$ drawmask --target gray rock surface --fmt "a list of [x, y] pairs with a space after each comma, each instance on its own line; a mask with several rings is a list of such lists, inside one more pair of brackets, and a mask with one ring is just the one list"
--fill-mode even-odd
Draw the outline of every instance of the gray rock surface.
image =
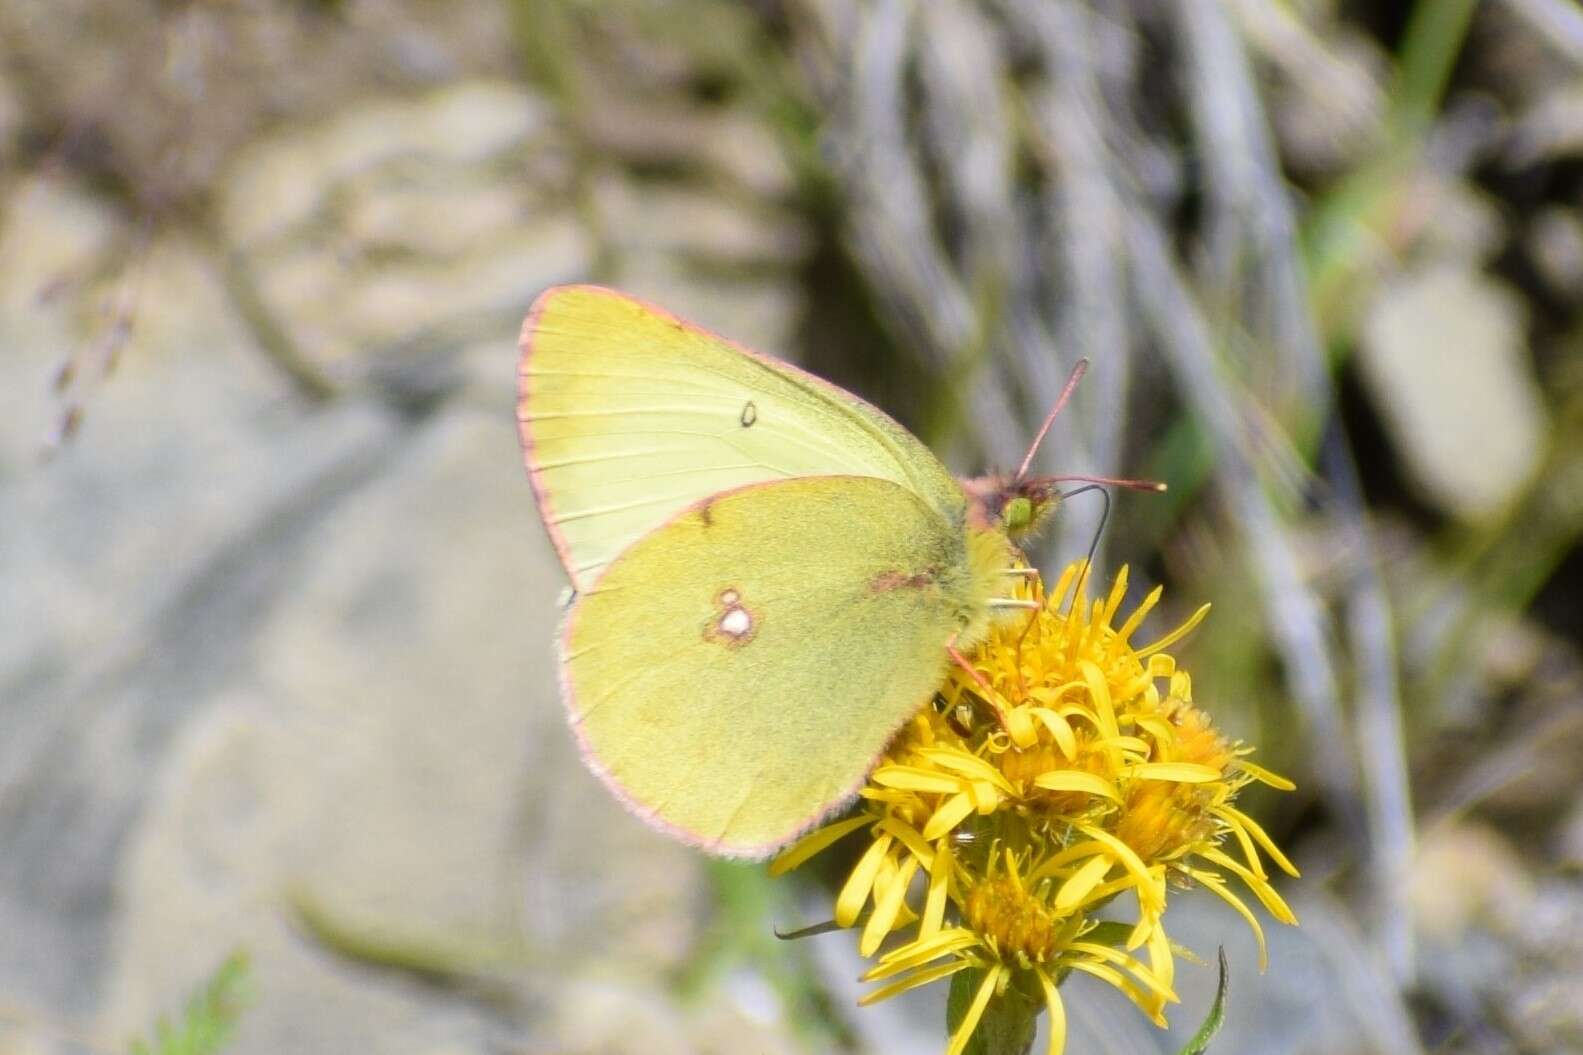
[[[317, 258], [332, 287], [315, 288], [255, 230], [239, 253], [307, 291], [308, 301], [264, 304], [281, 317], [310, 320], [315, 302], [353, 365], [341, 371], [331, 342], [296, 334], [348, 388], [328, 403], [306, 402], [239, 307], [225, 256], [173, 229], [128, 258], [130, 222], [84, 189], [55, 178], [27, 178], [0, 226], [0, 679], [0, 995], [29, 1028], [3, 1035], [23, 1051], [74, 1030], [111, 1049], [173, 1011], [233, 948], [251, 953], [257, 999], [232, 1050], [267, 1052], [579, 1050], [650, 1050], [641, 1031], [559, 1046], [573, 1034], [571, 1013], [604, 987], [663, 1008], [687, 1051], [709, 1036], [754, 1037], [755, 1048], [784, 1051], [784, 1022], [755, 1020], [722, 995], [679, 1007], [668, 977], [690, 952], [704, 913], [698, 859], [623, 814], [575, 757], [556, 696], [551, 653], [563, 580], [540, 530], [517, 452], [512, 411], [517, 320], [538, 288], [586, 269], [586, 240], [564, 211], [548, 209], [533, 223], [489, 186], [471, 187], [465, 169], [499, 160], [493, 146], [543, 126], [530, 95], [465, 84], [416, 103], [373, 104], [327, 153], [347, 168], [306, 169], [312, 197], [354, 170], [368, 191], [349, 212], [367, 240], [400, 236], [414, 272]], [[37, 457], [61, 410], [49, 386], [62, 361], [99, 341], [131, 288], [136, 321], [109, 377], [78, 376], [85, 413], [76, 437], [45, 462]], [[414, 404], [378, 382], [378, 351], [425, 327], [468, 384], [453, 399]], [[470, 130], [470, 150], [440, 151], [440, 190], [380, 185], [374, 177], [420, 118]], [[306, 903], [358, 947], [348, 950], [299, 915]], [[368, 962], [395, 946], [408, 967]]]
[[[416, 427], [385, 472], [321, 519], [279, 602], [249, 637], [247, 675], [230, 681], [179, 740], [131, 846], [120, 884], [121, 929], [106, 1020], [115, 1032], [146, 1022], [234, 946], [252, 949], [263, 1007], [247, 1017], [235, 1051], [484, 1050], [502, 1025], [483, 1008], [427, 993], [403, 973], [353, 968], [306, 939], [287, 902], [301, 896], [357, 928], [433, 936], [435, 960], [473, 956], [525, 996], [554, 1002], [561, 973], [609, 956], [639, 974], [670, 967], [688, 949], [695, 918], [693, 857], [636, 827], [572, 758], [554, 689], [551, 649], [561, 581], [520, 483], [511, 422], [464, 409]], [[192, 936], [173, 949], [171, 935]]]
[[1462, 262], [1449, 262], [1401, 276], [1380, 293], [1365, 324], [1360, 352], [1364, 375], [1414, 479], [1428, 498], [1450, 513], [1475, 521], [1497, 515], [1536, 471], [1542, 458], [1546, 421], [1544, 405], [1526, 358], [1521, 304], [1511, 291]]

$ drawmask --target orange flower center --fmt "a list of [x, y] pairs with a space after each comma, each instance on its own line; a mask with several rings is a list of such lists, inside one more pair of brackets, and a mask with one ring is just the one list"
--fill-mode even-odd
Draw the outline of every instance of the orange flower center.
[[989, 942], [1004, 957], [1028, 963], [1042, 962], [1058, 951], [1057, 937], [1061, 921], [1054, 917], [1040, 899], [1031, 895], [1017, 882], [1006, 876], [987, 878], [974, 885], [964, 898], [963, 915], [968, 925]]

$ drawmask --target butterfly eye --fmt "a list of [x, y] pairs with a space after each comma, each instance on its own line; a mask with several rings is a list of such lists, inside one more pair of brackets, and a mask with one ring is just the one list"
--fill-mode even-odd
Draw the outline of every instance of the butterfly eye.
[[1015, 533], [1027, 528], [1031, 524], [1033, 517], [1033, 504], [1027, 496], [1018, 496], [1009, 500], [1003, 508], [1002, 516], [1004, 527], [1008, 532]]

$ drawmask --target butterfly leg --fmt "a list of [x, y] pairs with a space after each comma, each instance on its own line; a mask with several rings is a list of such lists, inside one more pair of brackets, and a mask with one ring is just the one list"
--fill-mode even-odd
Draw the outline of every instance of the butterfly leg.
[[984, 701], [994, 714], [998, 723], [1003, 729], [1007, 728], [1005, 718], [996, 700], [996, 695], [991, 685], [963, 654], [954, 646], [958, 635], [954, 633], [946, 644], [946, 650], [951, 658], [972, 680], [979, 688]]

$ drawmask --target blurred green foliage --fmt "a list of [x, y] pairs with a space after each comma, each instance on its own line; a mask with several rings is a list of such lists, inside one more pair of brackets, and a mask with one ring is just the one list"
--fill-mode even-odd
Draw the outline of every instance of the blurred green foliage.
[[234, 1033], [239, 1019], [252, 999], [249, 965], [246, 954], [238, 952], [228, 957], [192, 995], [180, 1017], [174, 1021], [162, 1019], [154, 1026], [152, 1038], [131, 1041], [130, 1055], [214, 1055], [224, 1049]]

